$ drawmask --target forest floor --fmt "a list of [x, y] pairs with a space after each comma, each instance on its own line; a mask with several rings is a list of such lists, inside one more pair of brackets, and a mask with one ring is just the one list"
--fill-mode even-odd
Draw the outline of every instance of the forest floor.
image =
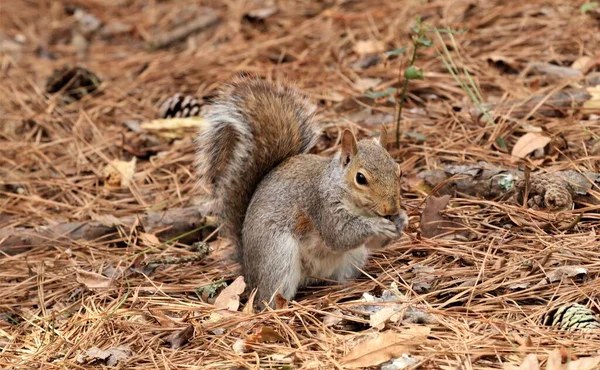
[[[600, 357], [600, 331], [592, 329], [600, 308], [600, 9], [591, 2], [565, 0], [499, 1], [278, 1], [18, 0], [0, 4], [0, 229], [0, 360], [4, 369], [74, 369], [113, 366], [130, 369], [221, 369], [240, 368], [339, 369], [348, 367], [447, 369], [498, 369], [523, 364], [523, 369], [563, 369], [569, 361], [578, 369], [591, 369]], [[190, 250], [190, 238], [170, 238], [141, 221], [121, 224], [116, 232], [93, 240], [50, 237], [21, 249], [5, 246], [12, 230], [93, 221], [98, 225], [115, 225], [117, 218], [196, 207], [200, 190], [195, 187], [193, 130], [153, 131], [145, 124], [160, 117], [159, 104], [175, 93], [194, 96], [204, 107], [221, 83], [244, 71], [273, 80], [291, 80], [316, 103], [324, 134], [316, 150], [326, 156], [336, 149], [340, 128], [351, 127], [361, 137], [370, 136], [385, 122], [394, 137], [396, 109], [412, 50], [417, 15], [425, 28], [414, 65], [424, 72], [423, 79], [409, 81], [402, 115], [400, 149], [390, 149], [403, 169], [403, 205], [411, 220], [400, 242], [373, 254], [362, 276], [351, 283], [303, 288], [292, 302], [279, 302], [277, 311], [252, 312], [244, 294], [238, 303], [237, 292], [244, 288], [226, 241], [204, 231], [212, 250], [205, 258]], [[486, 164], [495, 167], [492, 177], [482, 179], [483, 188], [521, 189], [528, 201], [474, 187]], [[461, 230], [440, 235], [437, 227], [424, 228], [424, 220], [453, 221]], [[79, 66], [99, 77], [68, 79], [61, 67]], [[579, 190], [568, 184], [568, 169], [583, 175], [588, 182]], [[173, 30], [201, 25], [188, 36], [175, 40]], [[367, 306], [366, 299], [382, 302]]]

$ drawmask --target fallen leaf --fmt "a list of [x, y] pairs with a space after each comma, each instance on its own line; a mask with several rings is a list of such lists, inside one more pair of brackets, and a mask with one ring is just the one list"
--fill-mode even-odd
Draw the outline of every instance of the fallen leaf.
[[376, 312], [370, 315], [369, 324], [372, 327], [381, 330], [385, 327], [386, 322], [401, 309], [401, 305], [395, 305], [393, 306], [387, 306]]
[[600, 110], [600, 85], [597, 86], [587, 87], [587, 91], [591, 96], [592, 97], [583, 103], [583, 108], [587, 110], [593, 111], [597, 111], [596, 112]]
[[444, 210], [450, 199], [450, 195], [443, 195], [445, 196], [439, 197], [430, 196], [427, 200], [423, 211], [420, 220], [421, 233], [424, 238], [432, 238], [439, 235], [449, 233], [451, 233], [445, 237], [454, 238], [457, 232], [452, 232], [452, 228], [457, 229], [455, 228], [462, 226], [461, 225], [440, 214], [440, 211]]
[[108, 214], [103, 214], [105, 215], [92, 215], [92, 219], [97, 222], [98, 222], [103, 226], [108, 227], [122, 226], [124, 223], [116, 217], [112, 215]]
[[541, 283], [547, 282], [551, 283], [556, 282], [561, 280], [565, 277], [570, 277], [583, 276], [587, 275], [588, 270], [582, 267], [568, 265], [566, 266], [561, 266], [552, 271], [548, 273], [544, 280], [543, 280], [537, 285], [544, 285]]
[[581, 358], [577, 360], [568, 362], [564, 364], [562, 364], [560, 370], [598, 370], [600, 367], [600, 355], [595, 357], [589, 357]]
[[275, 297], [275, 307], [278, 311], [280, 309], [284, 309], [288, 308], [288, 304], [289, 304], [288, 300], [284, 298], [281, 294], [278, 293]]
[[102, 350], [97, 347], [93, 347], [86, 351], [85, 355], [81, 355], [77, 357], [77, 362], [82, 363], [93, 363], [98, 361], [102, 361], [108, 366], [116, 366], [120, 361], [124, 361], [131, 357], [133, 353], [129, 347], [125, 346], [119, 346], [117, 347], [111, 347], [106, 350]]
[[140, 125], [141, 128], [161, 137], [170, 138], [182, 138], [189, 135], [196, 134], [207, 124], [203, 117], [193, 116], [194, 117], [177, 118], [159, 119], [145, 122]]
[[268, 7], [252, 10], [247, 13], [247, 17], [253, 20], [262, 20], [267, 18], [273, 15], [278, 12], [278, 8], [275, 6], [270, 6], [272, 7]]
[[381, 370], [401, 370], [413, 365], [417, 364], [417, 360], [416, 360], [405, 354], [398, 358], [395, 358], [386, 363], [381, 365]]
[[516, 366], [511, 364], [504, 364], [504, 370], [540, 370], [540, 368], [538, 360], [536, 355], [534, 354], [529, 354], [524, 360], [522, 364], [520, 366]]
[[233, 283], [225, 288], [219, 295], [216, 299], [214, 305], [219, 308], [226, 309], [232, 311], [237, 311], [240, 304], [239, 299], [240, 294], [244, 292], [246, 286], [243, 276], [239, 276]]
[[136, 157], [133, 157], [129, 162], [117, 160], [112, 161], [105, 167], [103, 172], [105, 184], [108, 188], [118, 188], [125, 189], [129, 187], [135, 172], [136, 161]]
[[246, 341], [248, 343], [264, 343], [275, 342], [286, 341], [274, 328], [268, 327], [261, 327], [248, 337]]
[[245, 353], [246, 349], [246, 340], [242, 339], [238, 339], [232, 346], [233, 351], [237, 354], [240, 354]]
[[156, 310], [148, 309], [149, 312], [153, 319], [157, 321], [162, 327], [171, 328], [175, 326], [176, 324], [174, 321], [161, 311], [160, 310]]
[[341, 310], [337, 309], [331, 313], [336, 315], [328, 315], [323, 319], [323, 323], [328, 327], [334, 326], [337, 325], [343, 321], [343, 318], [340, 317], [342, 314]]
[[353, 49], [356, 54], [361, 55], [374, 54], [383, 52], [385, 48], [382, 42], [374, 40], [367, 40], [365, 41], [359, 41], [355, 43]]
[[546, 370], [561, 370], [562, 358], [561, 352], [560, 349], [556, 348], [550, 353], [546, 365]]
[[377, 78], [359, 78], [355, 83], [355, 89], [361, 92], [363, 92], [367, 90], [375, 87], [381, 83], [383, 79]]
[[89, 289], [104, 289], [113, 287], [114, 280], [100, 274], [86, 271], [84, 270], [77, 269], [76, 273], [77, 275], [76, 279], [80, 283], [84, 285]]
[[412, 281], [412, 289], [416, 292], [427, 292], [431, 287], [432, 282], [436, 279], [437, 275], [435, 270], [433, 267], [420, 265], [415, 265], [411, 268], [415, 275]]
[[170, 335], [166, 340], [170, 345], [171, 349], [177, 349], [181, 347], [187, 343], [194, 333], [194, 329], [193, 325], [189, 325], [184, 329], [176, 332]]
[[145, 233], [139, 233], [139, 238], [144, 245], [144, 246], [151, 247], [161, 244], [161, 243], [157, 236], [153, 234]]
[[593, 60], [591, 57], [587, 56], [583, 55], [585, 56], [582, 56], [577, 59], [572, 63], [571, 68], [582, 71], [584, 73], [588, 72], [587, 71], [587, 67]]
[[422, 343], [430, 332], [430, 328], [426, 327], [413, 327], [401, 332], [390, 331], [378, 333], [376, 337], [361, 342], [348, 353], [340, 362], [345, 366], [351, 368], [376, 366], [395, 358], [401, 357], [405, 354], [408, 355], [412, 346]]
[[514, 162], [518, 158], [525, 158], [529, 154], [538, 149], [543, 148], [552, 140], [548, 137], [534, 132], [529, 132], [519, 138], [513, 148], [512, 152], [513, 160]]

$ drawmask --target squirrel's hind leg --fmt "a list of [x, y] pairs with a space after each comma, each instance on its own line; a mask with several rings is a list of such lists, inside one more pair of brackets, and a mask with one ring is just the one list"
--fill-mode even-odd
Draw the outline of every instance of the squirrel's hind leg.
[[334, 272], [331, 278], [338, 281], [346, 281], [346, 280], [358, 277], [362, 272], [358, 269], [362, 269], [366, 263], [368, 256], [368, 250], [364, 245], [358, 248], [350, 250], [344, 253], [343, 261], [342, 261]]
[[285, 299], [290, 300], [294, 297], [299, 286], [303, 279], [299, 253], [299, 242], [292, 234], [287, 232], [266, 230], [262, 234], [250, 233], [252, 235], [262, 235], [257, 238], [244, 238], [244, 272], [251, 288], [257, 288], [256, 304], [260, 307], [263, 301], [269, 302], [272, 307], [274, 306], [274, 298], [277, 293], [281, 294]]

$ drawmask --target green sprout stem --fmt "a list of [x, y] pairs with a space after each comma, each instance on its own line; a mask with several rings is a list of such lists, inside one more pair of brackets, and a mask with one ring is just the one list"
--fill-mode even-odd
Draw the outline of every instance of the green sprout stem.
[[[405, 78], [401, 91], [399, 95], [399, 100], [396, 118], [396, 148], [399, 149], [400, 147], [400, 126], [402, 110], [406, 99], [407, 92], [409, 80], [408, 78]], [[410, 62], [409, 63], [409, 67], [414, 65], [416, 59], [417, 53], [419, 46], [419, 42], [414, 40], [417, 40], [420, 35], [413, 39], [413, 43], [414, 47]], [[400, 75], [402, 75], [402, 69], [400, 66]]]

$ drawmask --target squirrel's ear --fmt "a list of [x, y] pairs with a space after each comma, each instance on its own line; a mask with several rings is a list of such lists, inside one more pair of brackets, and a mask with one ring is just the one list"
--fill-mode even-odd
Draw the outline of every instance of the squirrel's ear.
[[382, 147], [386, 149], [387, 149], [388, 141], [388, 132], [386, 127], [385, 124], [382, 124], [380, 133], [379, 142]]
[[345, 129], [342, 134], [341, 147], [341, 155], [342, 163], [345, 167], [347, 165], [357, 152], [357, 145], [355, 137], [353, 133], [349, 129]]

